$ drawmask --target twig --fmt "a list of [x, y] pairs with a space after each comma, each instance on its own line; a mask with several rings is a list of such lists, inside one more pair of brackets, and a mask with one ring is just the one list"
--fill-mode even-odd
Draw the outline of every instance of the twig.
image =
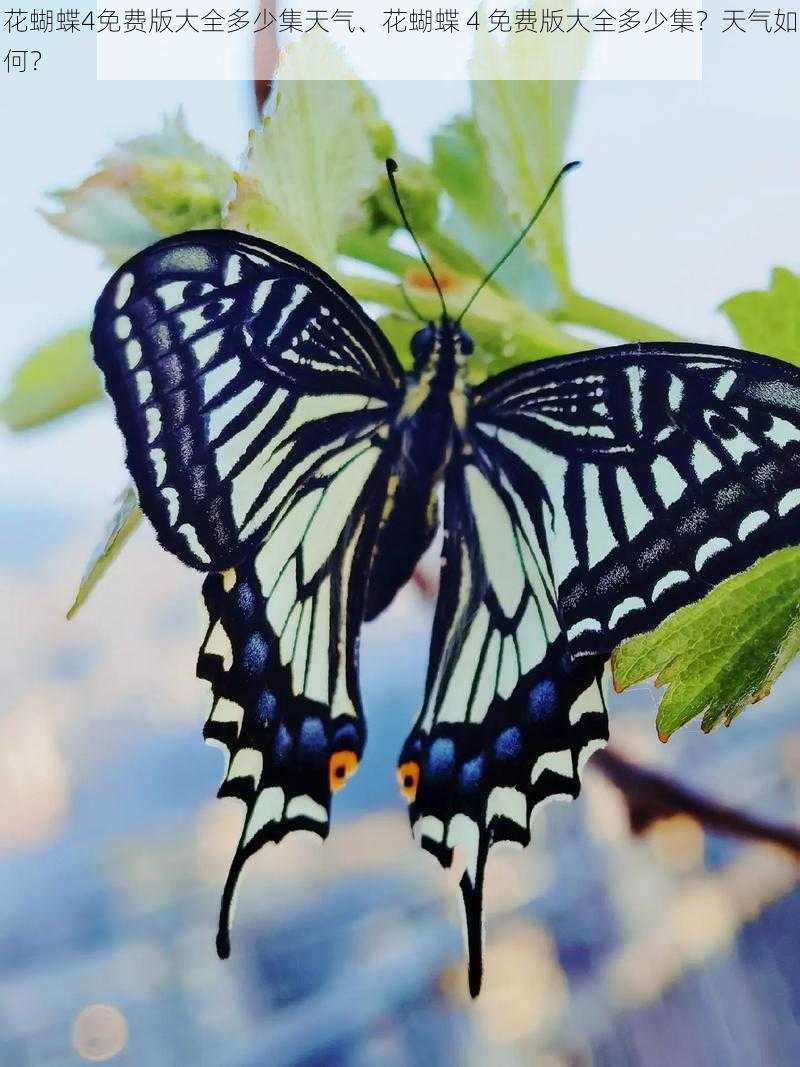
[[770, 842], [782, 846], [800, 857], [800, 829], [760, 818], [718, 802], [677, 782], [664, 774], [631, 762], [610, 748], [595, 754], [590, 765], [605, 775], [624, 795], [628, 808], [631, 828], [634, 833], [641, 833], [658, 820], [677, 814], [687, 814], [695, 818], [705, 829], [716, 833], [750, 839]]
[[[272, 90], [273, 82], [272, 77], [277, 66], [278, 56], [278, 44], [273, 22], [269, 27], [264, 27], [255, 35], [253, 57], [254, 70], [253, 87], [257, 116], [260, 120], [265, 104]], [[261, 6], [265, 20], [269, 16], [275, 17], [275, 5], [274, 0], [267, 0]]]

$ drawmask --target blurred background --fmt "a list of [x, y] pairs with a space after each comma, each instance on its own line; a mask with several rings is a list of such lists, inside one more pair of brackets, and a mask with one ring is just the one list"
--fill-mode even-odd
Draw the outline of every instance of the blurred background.
[[[467, 998], [454, 879], [414, 846], [394, 780], [395, 758], [421, 694], [430, 618], [429, 604], [415, 587], [406, 589], [362, 641], [362, 679], [371, 739], [359, 776], [336, 800], [334, 827], [326, 845], [293, 840], [252, 860], [245, 875], [230, 961], [219, 963], [213, 945], [219, 893], [239, 829], [239, 804], [214, 800], [221, 757], [200, 743], [208, 693], [193, 671], [200, 631], [198, 578], [163, 553], [143, 526], [74, 622], [64, 618], [86, 560], [125, 481], [121, 445], [108, 405], [99, 405], [22, 436], [0, 432], [0, 1062], [18, 1067], [104, 1061], [134, 1065], [385, 1064], [433, 1063], [571, 1065], [794, 1064], [800, 1062], [800, 899], [796, 859], [773, 846], [710, 836], [689, 816], [676, 815], [634, 838], [623, 796], [589, 764], [580, 801], [539, 815], [537, 841], [526, 853], [495, 852], [487, 874], [488, 943], [484, 992], [474, 1005]], [[565, 191], [566, 227], [575, 280], [580, 287], [697, 339], [726, 343], [733, 338], [716, 308], [732, 292], [763, 287], [776, 264], [797, 269], [800, 237], [798, 70], [773, 39], [753, 34], [707, 42], [702, 83], [584, 84], [567, 154], [586, 163]], [[35, 77], [8, 77], [0, 83], [2, 246], [0, 253], [0, 392], [21, 355], [60, 329], [84, 322], [107, 275], [94, 250], [63, 238], [37, 214], [47, 189], [77, 184], [112, 143], [156, 127], [161, 115], [183, 105], [191, 132], [234, 162], [255, 119], [250, 84], [96, 83], [93, 40], [48, 41], [48, 65]], [[796, 667], [730, 730], [703, 737], [692, 725], [662, 747], [653, 726], [658, 693], [645, 685], [612, 700], [612, 737], [617, 749], [735, 807], [791, 824], [800, 813], [800, 671]], [[430, 130], [466, 105], [465, 84], [374, 84], [382, 108], [407, 148], [424, 156]]]

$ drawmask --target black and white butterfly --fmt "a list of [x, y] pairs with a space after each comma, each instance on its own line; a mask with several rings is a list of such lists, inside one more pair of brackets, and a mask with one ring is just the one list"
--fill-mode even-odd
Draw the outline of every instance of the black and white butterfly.
[[227, 957], [234, 894], [243, 864], [260, 847], [300, 828], [327, 835], [332, 795], [356, 770], [367, 737], [358, 686], [359, 628], [389, 605], [442, 525], [442, 568], [423, 707], [400, 755], [398, 773], [416, 839], [446, 866], [462, 848], [471, 991], [477, 994], [482, 974], [482, 884], [488, 850], [499, 842], [529, 843], [533, 808], [550, 797], [578, 795], [582, 762], [609, 737], [600, 675], [612, 649], [774, 549], [800, 541], [800, 371], [768, 357], [702, 345], [634, 344], [530, 363], [469, 388], [465, 370], [474, 344], [459, 322], [444, 313], [412, 338], [414, 372], [406, 376], [382, 331], [331, 277], [285, 248], [234, 231], [209, 231], [172, 236], [135, 256], [112, 277], [98, 301], [91, 340], [127, 444], [127, 460], [143, 508], [164, 547], [207, 575], [202, 588], [209, 619], [197, 673], [212, 683], [213, 704], [204, 735], [227, 750], [228, 766], [219, 796], [237, 796], [247, 805], [244, 826], [223, 893], [217, 947]]

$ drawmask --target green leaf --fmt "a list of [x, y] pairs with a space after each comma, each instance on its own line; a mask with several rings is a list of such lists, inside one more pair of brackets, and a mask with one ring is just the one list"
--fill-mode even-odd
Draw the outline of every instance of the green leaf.
[[[333, 268], [339, 237], [362, 220], [364, 199], [378, 186], [382, 169], [375, 153], [375, 104], [368, 91], [354, 79], [339, 51], [323, 39], [307, 38], [283, 51], [277, 74], [278, 83], [269, 100], [261, 129], [252, 133], [244, 172], [237, 178], [236, 193], [224, 223], [228, 226], [257, 234], [299, 252], [329, 270]], [[315, 79], [328, 73], [332, 81], [302, 80], [304, 72], [313, 71]]]
[[73, 190], [54, 191], [50, 195], [60, 203], [61, 210], [56, 212], [42, 212], [47, 221], [67, 235], [98, 247], [108, 265], [119, 266], [136, 252], [157, 240], [160, 234], [142, 215], [132, 203], [127, 189], [116, 186], [110, 172], [99, 171]]
[[193, 229], [217, 228], [221, 226], [223, 205], [232, 176], [227, 172], [214, 173], [205, 166], [192, 161], [179, 159], [152, 159], [140, 162], [130, 188], [131, 202], [160, 235], [170, 235]]
[[104, 394], [101, 380], [92, 358], [87, 330], [74, 328], [35, 349], [14, 372], [7, 395], [0, 402], [0, 418], [11, 430], [22, 430], [40, 425], [101, 398]]
[[721, 310], [727, 315], [735, 329], [743, 346], [749, 349], [781, 358], [796, 365], [800, 365], [800, 277], [786, 268], [777, 268], [772, 272], [770, 288], [765, 291], [750, 291], [734, 296], [721, 305]]
[[[445, 232], [468, 251], [480, 264], [484, 271], [489, 270], [505, 250], [519, 234], [519, 226], [509, 215], [504, 198], [491, 175], [485, 147], [471, 118], [463, 116], [454, 119], [441, 128], [433, 137], [433, 173], [448, 195], [452, 207], [445, 223]], [[538, 310], [551, 306], [557, 295], [548, 267], [522, 247], [501, 269], [496, 276], [496, 281], [531, 308]]]
[[[555, 41], [551, 36], [522, 34], [502, 43], [489, 35], [481, 35], [471, 64], [473, 114], [478, 134], [485, 145], [491, 178], [503, 195], [512, 218], [520, 227], [529, 219], [564, 162], [565, 145], [573, 116], [576, 91], [588, 45], [574, 34]], [[558, 193], [526, 240], [533, 253], [546, 262], [557, 286], [566, 291], [569, 285], [562, 226], [561, 197]], [[506, 79], [517, 76], [520, 80], [494, 80], [502, 70]], [[533, 70], [544, 80], [529, 80]]]
[[160, 238], [191, 229], [220, 227], [224, 205], [232, 191], [233, 173], [226, 163], [188, 133], [182, 111], [165, 119], [161, 131], [119, 144], [101, 163], [98, 170], [74, 189], [55, 191], [50, 195], [60, 203], [61, 211], [44, 214], [48, 221], [67, 234], [99, 247], [110, 264], [119, 265], [137, 251]]
[[183, 113], [180, 109], [174, 117], [166, 118], [159, 134], [137, 137], [117, 150], [115, 162], [131, 167], [130, 194], [132, 203], [162, 237], [193, 229], [221, 227], [223, 208], [233, 191], [233, 173], [225, 161], [191, 136], [186, 127]]
[[662, 741], [696, 716], [702, 716], [702, 730], [709, 731], [723, 719], [727, 724], [748, 705], [765, 697], [778, 677], [800, 649], [800, 548], [785, 548], [766, 557], [746, 571], [723, 582], [701, 600], [674, 613], [653, 632], [630, 639], [613, 652], [612, 665], [616, 691], [655, 676], [655, 685], [667, 687], [658, 711], [656, 725]]
[[82, 577], [73, 603], [67, 613], [67, 619], [72, 619], [83, 604], [131, 535], [138, 526], [143, 516], [138, 504], [138, 499], [135, 487], [128, 485], [115, 502], [115, 512], [107, 527], [103, 537], [96, 547], [89, 561]]
[[388, 228], [377, 231], [364, 225], [347, 231], [340, 239], [338, 249], [340, 254], [354, 259], [361, 260], [388, 273], [403, 277], [408, 270], [419, 266], [419, 259], [392, 248], [389, 243], [394, 231]]

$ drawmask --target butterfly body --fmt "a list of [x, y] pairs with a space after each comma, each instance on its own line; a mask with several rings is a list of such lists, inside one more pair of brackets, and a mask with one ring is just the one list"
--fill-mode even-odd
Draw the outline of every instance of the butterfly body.
[[471, 337], [444, 316], [438, 324], [430, 323], [411, 338], [411, 348], [414, 370], [405, 379], [402, 403], [390, 432], [396, 443], [396, 458], [371, 565], [366, 618], [372, 619], [383, 610], [410, 576], [435, 535], [438, 523], [438, 491], [453, 454], [463, 449], [467, 392], [465, 369], [466, 359], [473, 347]]
[[227, 956], [234, 893], [245, 861], [261, 847], [299, 829], [327, 835], [332, 796], [355, 773], [367, 738], [358, 682], [359, 629], [392, 601], [439, 529], [443, 534], [441, 571], [423, 703], [401, 753], [397, 773], [417, 840], [445, 865], [461, 850], [472, 993], [480, 987], [483, 869], [493, 844], [528, 844], [538, 805], [553, 796], [577, 796], [583, 761], [609, 737], [601, 674], [612, 649], [774, 549], [800, 540], [800, 371], [767, 357], [704, 345], [628, 345], [524, 364], [470, 388], [465, 380], [472, 339], [446, 315], [417, 332], [412, 343], [413, 373], [405, 375], [384, 334], [335, 280], [286, 248], [230, 231], [208, 231], [171, 237], [134, 257], [111, 278], [98, 302], [91, 340], [115, 406], [141, 505], [165, 548], [206, 574], [202, 594], [209, 617], [197, 670], [211, 685], [213, 704], [204, 735], [224, 748], [228, 760], [219, 794], [237, 796], [247, 809], [223, 896], [217, 948]]

